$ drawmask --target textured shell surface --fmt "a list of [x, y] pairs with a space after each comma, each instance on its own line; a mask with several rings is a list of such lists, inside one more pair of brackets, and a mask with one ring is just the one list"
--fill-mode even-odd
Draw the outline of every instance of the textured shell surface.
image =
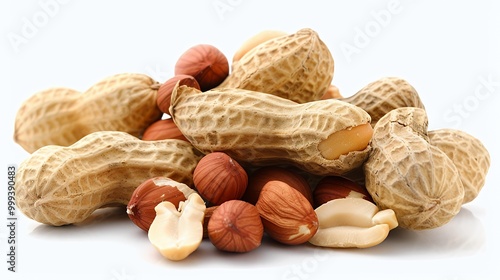
[[319, 100], [327, 90], [333, 78], [334, 66], [333, 56], [327, 47], [314, 30], [308, 28], [304, 28], [292, 34], [275, 38], [258, 45], [243, 56], [234, 66], [234, 70], [218, 88], [238, 88], [263, 92], [279, 96], [300, 103]]
[[277, 164], [291, 164], [314, 174], [340, 174], [361, 165], [368, 155], [369, 147], [362, 151], [351, 152], [335, 160], [327, 160], [321, 154], [318, 148], [319, 143], [333, 133], [370, 122], [370, 116], [363, 110], [353, 105], [337, 100], [324, 100], [300, 104], [274, 95], [242, 89], [219, 89], [203, 92], [184, 86], [174, 88], [170, 110], [172, 118], [181, 131], [196, 148], [205, 153], [221, 150], [240, 162], [258, 166]]
[[89, 134], [69, 147], [53, 145], [45, 146], [36, 151], [20, 164], [18, 173], [16, 177], [16, 200], [18, 207], [26, 216], [39, 222], [54, 225], [64, 225], [83, 221], [96, 209], [110, 205], [126, 205], [136, 187], [149, 178], [163, 176], [192, 186], [192, 172], [202, 155], [187, 141], [173, 139], [154, 141], [143, 141], [125, 132], [111, 131], [102, 131]]
[[427, 116], [424, 109], [410, 107], [402, 107], [394, 110], [382, 117], [375, 127], [372, 142], [372, 151], [364, 166], [366, 187], [376, 204], [382, 209], [391, 209], [395, 211], [400, 227], [419, 230], [438, 227], [450, 221], [460, 210], [464, 194], [464, 189], [455, 166], [445, 153], [430, 144], [427, 134]]

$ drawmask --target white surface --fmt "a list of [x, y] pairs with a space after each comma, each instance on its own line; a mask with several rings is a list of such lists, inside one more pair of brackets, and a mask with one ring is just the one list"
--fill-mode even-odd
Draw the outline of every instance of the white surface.
[[[500, 228], [497, 223], [500, 216], [498, 162], [499, 153], [497, 116], [500, 90], [500, 62], [499, 3], [494, 1], [439, 2], [433, 1], [255, 1], [233, 0], [185, 1], [10, 1], [0, 2], [2, 64], [1, 123], [3, 153], [1, 158], [5, 176], [7, 164], [17, 164], [29, 155], [12, 141], [15, 114], [22, 101], [37, 91], [54, 86], [68, 86], [82, 91], [104, 77], [121, 72], [142, 72], [162, 81], [173, 75], [173, 65], [181, 53], [194, 44], [205, 43], [216, 45], [230, 58], [243, 41], [261, 30], [276, 29], [292, 32], [304, 27], [313, 28], [330, 48], [335, 60], [334, 82], [345, 96], [351, 95], [368, 83], [381, 77], [390, 75], [404, 77], [417, 89], [428, 111], [431, 129], [446, 127], [460, 128], [482, 140], [491, 153], [492, 162], [485, 186], [476, 200], [464, 206], [458, 216], [448, 224], [436, 230], [417, 232], [395, 229], [385, 242], [371, 249], [355, 250], [323, 250], [307, 246], [282, 246], [268, 240], [255, 252], [240, 255], [219, 253], [207, 240], [198, 251], [183, 262], [170, 262], [162, 258], [149, 243], [146, 235], [119, 210], [100, 211], [101, 215], [89, 224], [56, 228], [38, 224], [18, 214], [18, 273], [7, 272], [7, 227], [0, 225], [1, 279], [87, 279], [128, 280], [149, 279], [153, 276], [168, 279], [181, 279], [187, 276], [236, 279], [362, 279], [471, 279], [500, 279]], [[6, 186], [0, 193], [0, 217], [6, 221]], [[357, 50], [351, 55], [345, 54], [347, 43]], [[10, 41], [17, 35], [24, 39], [16, 45]], [[363, 41], [359, 30], [372, 33]], [[49, 9], [42, 3], [52, 3]]]

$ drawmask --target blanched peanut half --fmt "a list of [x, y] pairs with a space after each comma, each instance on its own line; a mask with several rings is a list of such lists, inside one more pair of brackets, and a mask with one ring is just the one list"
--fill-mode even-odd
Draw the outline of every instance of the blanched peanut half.
[[204, 201], [197, 193], [192, 193], [185, 202], [181, 202], [179, 206], [179, 212], [171, 202], [162, 202], [155, 207], [156, 216], [151, 225], [148, 234], [148, 238], [153, 245], [165, 258], [175, 261], [183, 260], [198, 248], [201, 243], [203, 236], [203, 224], [204, 214], [206, 207]]
[[318, 144], [318, 148], [322, 156], [327, 159], [330, 160], [338, 159], [341, 155], [347, 154], [352, 151], [361, 151], [365, 149], [368, 145], [372, 137], [373, 133], [373, 127], [369, 124], [363, 124], [358, 126], [338, 131], [333, 133], [324, 140]]
[[388, 235], [390, 230], [398, 226], [398, 223], [394, 211], [387, 209], [380, 211], [376, 205], [362, 198], [344, 198], [332, 200], [315, 209], [319, 223], [319, 227], [317, 233], [308, 241], [314, 245], [323, 247], [344, 248], [351, 248], [349, 247], [364, 248], [371, 247], [379, 244], [385, 240]]

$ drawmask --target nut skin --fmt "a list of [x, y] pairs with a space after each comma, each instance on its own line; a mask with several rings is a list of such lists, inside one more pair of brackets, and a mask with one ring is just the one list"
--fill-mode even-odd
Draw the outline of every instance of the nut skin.
[[173, 77], [169, 79], [159, 87], [157, 95], [157, 105], [160, 110], [165, 114], [169, 114], [169, 107], [170, 109], [172, 91], [176, 84], [179, 83], [179, 85], [184, 85], [195, 88], [199, 90], [200, 86], [194, 77], [189, 75], [180, 74]]
[[261, 191], [265, 184], [273, 180], [281, 181], [296, 189], [303, 194], [309, 202], [313, 205], [313, 197], [311, 188], [305, 178], [299, 174], [287, 168], [275, 166], [268, 166], [266, 167], [262, 167], [252, 172], [248, 184], [246, 191], [242, 199], [243, 200], [255, 205], [259, 197]]
[[147, 232], [156, 215], [155, 208], [160, 202], [167, 201], [171, 202], [177, 208], [179, 207], [179, 203], [186, 200], [190, 193], [194, 193], [194, 190], [190, 189], [188, 186], [174, 181], [168, 178], [162, 177], [155, 177], [145, 181], [135, 189], [127, 206], [127, 213], [130, 219], [140, 228]]
[[273, 239], [281, 243], [289, 245], [297, 245], [307, 242], [317, 232], [319, 224], [317, 216], [313, 208], [308, 201], [300, 192], [283, 182], [277, 181], [269, 181], [263, 188], [255, 207], [259, 210], [264, 227], [264, 231]]
[[217, 206], [211, 206], [206, 208], [204, 217], [203, 226], [203, 238], [208, 238], [208, 224], [210, 219], [213, 214], [213, 213], [219, 206], [215, 205]]
[[157, 121], [150, 125], [145, 131], [142, 137], [142, 140], [151, 141], [169, 139], [177, 139], [181, 140], [188, 141], [175, 124], [172, 119], [163, 119], [158, 121]]
[[254, 250], [260, 246], [264, 231], [263, 225], [260, 216], [259, 212], [255, 206], [249, 203], [239, 200], [231, 200], [223, 203], [215, 209], [208, 223], [208, 236], [213, 245], [218, 249], [223, 251], [244, 253]]
[[189, 75], [194, 77], [199, 84], [202, 91], [206, 91], [215, 87], [222, 83], [229, 74], [229, 63], [227, 58], [219, 49], [212, 45], [206, 44], [199, 44], [190, 48], [180, 56], [175, 66], [175, 75]]
[[226, 201], [236, 199], [240, 199], [243, 195], [247, 187], [248, 181], [248, 175], [241, 165], [226, 154], [221, 152], [214, 152], [206, 155], [199, 161], [193, 172], [193, 181], [196, 188], [202, 197], [213, 205], [219, 205]]
[[343, 177], [339, 176], [326, 176], [321, 179], [316, 186], [313, 193], [314, 201], [314, 209], [325, 203], [331, 200], [336, 199], [350, 197], [357, 197], [365, 199], [373, 203], [373, 201], [370, 195], [364, 186], [362, 186], [353, 181]]
[[322, 99], [329, 99], [334, 98], [336, 99], [343, 98], [343, 97], [340, 92], [337, 86], [331, 84], [325, 93], [321, 98]]

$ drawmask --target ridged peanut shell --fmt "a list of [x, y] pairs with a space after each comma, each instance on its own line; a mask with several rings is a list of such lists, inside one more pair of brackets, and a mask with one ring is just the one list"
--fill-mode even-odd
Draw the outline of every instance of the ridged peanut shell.
[[122, 73], [105, 78], [82, 93], [68, 88], [51, 88], [36, 93], [24, 101], [17, 113], [15, 123], [14, 140], [30, 153], [46, 145], [54, 145], [69, 146], [88, 134], [98, 131], [122, 131], [139, 137], [150, 124], [161, 118], [162, 113], [156, 105], [157, 93], [159, 84], [147, 75], [131, 73]]
[[339, 175], [360, 166], [366, 159], [370, 149], [369, 145], [363, 150], [350, 152], [335, 159], [330, 160], [323, 157], [318, 148], [319, 143], [326, 139], [333, 133], [364, 124], [370, 123], [370, 116], [360, 108], [342, 101], [331, 99], [300, 104], [284, 98], [264, 93], [240, 89], [215, 89], [203, 93], [193, 88], [181, 86], [174, 89], [172, 96], [172, 105], [170, 109], [170, 115], [185, 137], [198, 149], [205, 154], [216, 151], [224, 152], [243, 165], [261, 166], [281, 164], [289, 164], [316, 175]]
[[454, 163], [460, 173], [460, 177], [464, 187], [465, 193], [463, 203], [467, 203], [475, 199], [484, 185], [491, 161], [489, 152], [480, 140], [473, 136], [463, 131], [455, 129], [436, 129], [438, 130], [429, 131], [428, 135], [431, 144], [444, 152]]
[[394, 109], [402, 107], [415, 107], [424, 109], [424, 106], [416, 90], [410, 83], [403, 79], [398, 77], [384, 77], [370, 83], [364, 87], [355, 94], [349, 97], [340, 99], [344, 101], [362, 108], [370, 114], [372, 120], [371, 123], [373, 127], [379, 120], [383, 116]]
[[45, 146], [36, 151], [20, 164], [18, 173], [16, 177], [16, 201], [18, 208], [28, 217], [41, 223], [57, 226], [81, 222], [91, 215], [96, 209], [112, 205], [127, 205], [134, 190], [142, 183], [150, 178], [162, 176], [192, 186], [192, 173], [201, 156], [187, 141], [173, 139], [156, 141], [143, 141], [124, 132], [108, 131], [90, 133], [72, 145], [67, 147], [54, 145]]
[[238, 88], [268, 93], [301, 103], [318, 100], [322, 97], [329, 87], [333, 78], [334, 66], [334, 60], [328, 48], [313, 29], [305, 28], [291, 34], [274, 38], [256, 46], [246, 53], [239, 61], [234, 64], [232, 73], [217, 88]]
[[412, 107], [404, 107], [393, 110], [380, 119], [374, 129], [374, 134], [372, 140], [372, 151], [364, 167], [366, 179], [366, 187], [375, 203], [382, 209], [392, 209], [396, 214], [400, 226], [404, 228], [418, 230], [435, 228], [443, 225], [450, 221], [460, 210], [464, 195], [464, 189], [457, 169], [449, 157], [439, 149], [429, 143], [427, 133], [428, 120], [425, 110]]

